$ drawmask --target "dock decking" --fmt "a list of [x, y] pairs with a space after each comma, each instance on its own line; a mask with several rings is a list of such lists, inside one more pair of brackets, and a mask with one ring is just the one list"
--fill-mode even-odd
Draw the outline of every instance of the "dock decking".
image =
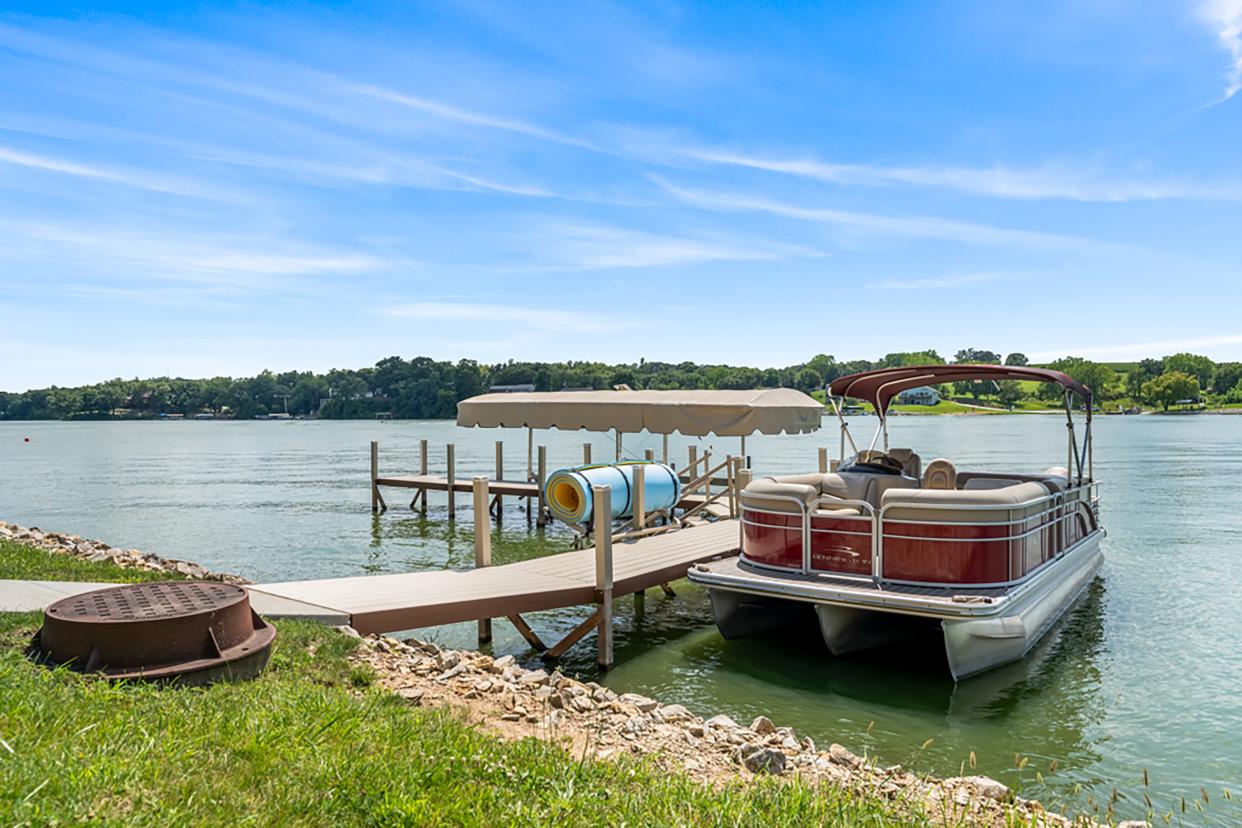
[[[323, 608], [350, 617], [350, 624], [362, 634], [382, 633], [444, 624], [508, 616], [528, 612], [595, 603], [598, 599], [596, 577], [596, 549], [592, 547], [514, 563], [463, 570], [445, 570], [255, 585], [251, 590]], [[633, 593], [684, 577], [690, 566], [735, 554], [740, 546], [738, 521], [728, 519], [613, 544], [613, 593], [618, 596]]]

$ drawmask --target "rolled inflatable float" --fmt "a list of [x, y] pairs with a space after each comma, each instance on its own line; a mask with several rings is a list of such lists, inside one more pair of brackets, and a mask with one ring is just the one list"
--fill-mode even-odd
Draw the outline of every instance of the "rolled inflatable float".
[[545, 501], [554, 517], [566, 523], [583, 524], [593, 520], [594, 510], [592, 486], [608, 486], [611, 490], [611, 512], [614, 519], [631, 517], [634, 469], [641, 465], [644, 469], [644, 507], [647, 512], [673, 508], [680, 500], [680, 482], [674, 470], [668, 465], [650, 462], [629, 462], [616, 464], [590, 465], [558, 470], [550, 475], [545, 485]]

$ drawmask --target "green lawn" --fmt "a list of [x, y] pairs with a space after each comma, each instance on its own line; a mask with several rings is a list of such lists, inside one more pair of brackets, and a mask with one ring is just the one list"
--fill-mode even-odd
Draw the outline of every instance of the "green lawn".
[[89, 562], [61, 554], [56, 554], [33, 548], [7, 540], [0, 540], [0, 576], [7, 579], [118, 582], [129, 582], [180, 579], [180, 576], [160, 572], [123, 568], [108, 562]]
[[[399, 697], [371, 686], [373, 677], [347, 660], [357, 641], [328, 628], [303, 622], [281, 621], [270, 665], [258, 681], [196, 689], [112, 684], [34, 665], [22, 653], [39, 623], [39, 614], [0, 614], [0, 810], [5, 825], [100, 824], [145, 825], [313, 825], [418, 826], [441, 825], [925, 825], [925, 820], [899, 816], [884, 802], [793, 780], [738, 781], [717, 789], [637, 761], [583, 761], [539, 740], [504, 741], [461, 721], [450, 713], [411, 707]], [[7, 543], [0, 552], [0, 577], [81, 577], [125, 579], [142, 573], [67, 563], [39, 551]]]

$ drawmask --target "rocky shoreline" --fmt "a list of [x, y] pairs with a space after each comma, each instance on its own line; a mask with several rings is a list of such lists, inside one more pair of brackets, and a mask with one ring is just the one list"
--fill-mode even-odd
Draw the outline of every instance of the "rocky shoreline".
[[[1086, 817], [1073, 818], [1046, 811], [1040, 803], [1015, 796], [1003, 783], [985, 776], [966, 776], [941, 779], [917, 775], [897, 766], [882, 766], [872, 757], [858, 756], [837, 743], [824, 748], [763, 716], [744, 726], [721, 714], [704, 719], [679, 704], [665, 704], [638, 694], [617, 692], [592, 682], [580, 682], [556, 672], [523, 669], [512, 655], [495, 658], [479, 652], [446, 650], [420, 640], [373, 636], [362, 638], [351, 628], [342, 626], [341, 631], [362, 639], [353, 660], [373, 670], [377, 684], [416, 705], [454, 709], [472, 722], [506, 738], [532, 737], [558, 744], [575, 756], [608, 759], [626, 755], [646, 757], [663, 767], [711, 784], [768, 775], [794, 777], [813, 784], [826, 784], [885, 799], [903, 810], [923, 813], [938, 824], [984, 826], [1094, 826], [1099, 824]], [[1137, 828], [1145, 822], [1130, 822], [1118, 828]]]
[[128, 569], [139, 569], [201, 580], [212, 580], [238, 585], [245, 585], [251, 583], [248, 579], [232, 574], [212, 572], [195, 563], [168, 558], [134, 549], [123, 549], [95, 540], [84, 539], [79, 536], [55, 532], [46, 532], [34, 527], [27, 528], [0, 520], [0, 540], [8, 540], [55, 554], [63, 555], [89, 562], [104, 562]]

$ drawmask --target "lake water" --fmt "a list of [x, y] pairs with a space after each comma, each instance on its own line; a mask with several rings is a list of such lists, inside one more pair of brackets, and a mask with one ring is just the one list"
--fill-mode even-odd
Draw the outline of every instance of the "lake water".
[[[705, 592], [681, 582], [675, 598], [649, 594], [644, 618], [636, 618], [628, 599], [617, 606], [616, 667], [600, 679], [612, 686], [680, 702], [707, 716], [722, 711], [743, 722], [762, 712], [825, 745], [833, 741], [941, 775], [958, 773], [974, 751], [978, 768], [1053, 806], [1105, 807], [1116, 786], [1120, 815], [1142, 815], [1143, 770], [1150, 772], [1150, 795], [1161, 813], [1187, 799], [1191, 824], [1239, 824], [1242, 809], [1221, 794], [1242, 784], [1242, 417], [1146, 417], [1097, 418], [1095, 463], [1101, 489], [1106, 565], [1086, 597], [1026, 661], [953, 685], [937, 653], [882, 652], [832, 660], [814, 634], [801, 639], [784, 635], [724, 643], [714, 631]], [[431, 440], [431, 470], [443, 470], [445, 443], [456, 442], [458, 476], [492, 472], [495, 439], [505, 439], [508, 476], [521, 476], [526, 462], [525, 432], [464, 430], [444, 422], [117, 422], [0, 424], [0, 518], [191, 560], [260, 581], [471, 566], [473, 558], [469, 496], [459, 496], [459, 522], [448, 524], [444, 495], [433, 495], [426, 519], [405, 509], [401, 490], [388, 490], [391, 510], [376, 518], [369, 512], [368, 442], [380, 440], [382, 472], [415, 472], [419, 438]], [[961, 468], [1036, 470], [1065, 463], [1064, 420], [1047, 416], [905, 417], [892, 421], [893, 445], [913, 446], [926, 459], [946, 455]], [[837, 445], [834, 428], [813, 435], [750, 438], [747, 447], [758, 473], [814, 470], [818, 445]], [[532, 529], [512, 500], [493, 540], [495, 561], [504, 562], [568, 548], [565, 528]], [[578, 461], [585, 433], [540, 434], [553, 468]], [[534, 615], [533, 625], [547, 641], [573, 628], [582, 610]], [[508, 622], [497, 621], [495, 651], [535, 661]], [[450, 646], [473, 646], [473, 624], [419, 633]], [[595, 678], [590, 639], [562, 662], [566, 671]], [[661, 448], [659, 437], [627, 437], [626, 454]], [[595, 435], [594, 458], [612, 457], [612, 438]], [[720, 455], [738, 450], [736, 439], [701, 441]], [[1212, 801], [1201, 816], [1193, 806], [1203, 787]], [[686, 439], [673, 438], [673, 458], [684, 463]], [[873, 418], [855, 423], [856, 437], [869, 436]]]

